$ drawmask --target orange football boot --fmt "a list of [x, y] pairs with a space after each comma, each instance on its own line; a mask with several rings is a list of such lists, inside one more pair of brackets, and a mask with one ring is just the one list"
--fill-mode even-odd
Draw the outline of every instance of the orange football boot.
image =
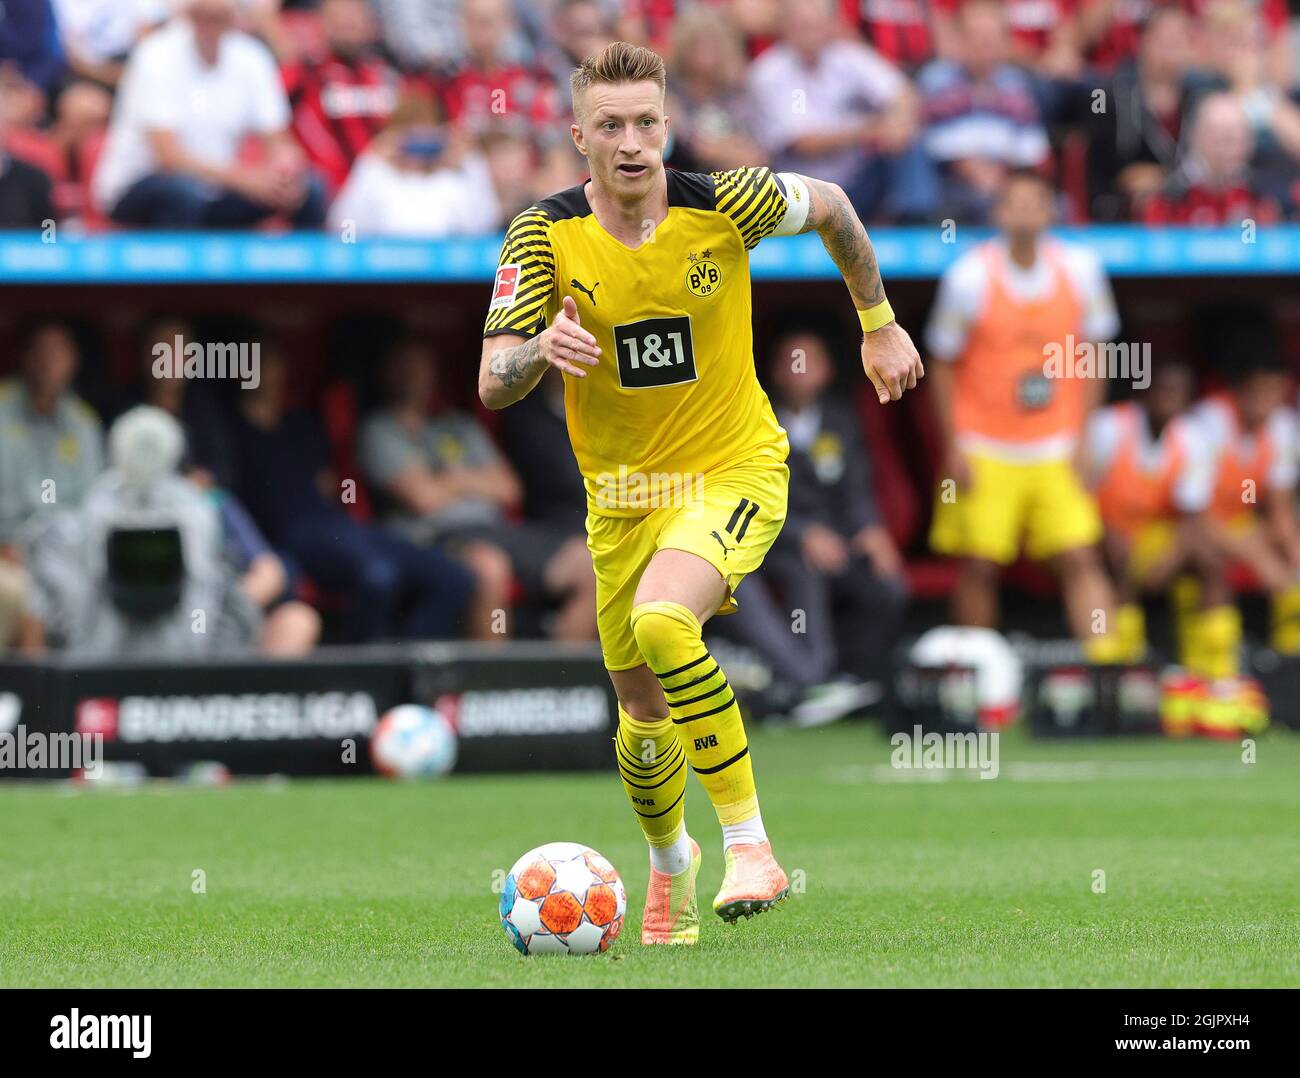
[[701, 865], [702, 855], [698, 843], [690, 839], [691, 859], [688, 869], [675, 875], [659, 872], [652, 865], [642, 923], [642, 944], [693, 945], [698, 941], [700, 922], [696, 893], [696, 879]]
[[789, 892], [788, 877], [773, 856], [770, 841], [759, 844], [736, 844], [725, 850], [726, 869], [722, 886], [713, 903], [714, 910], [725, 922], [734, 923], [742, 916], [747, 918], [770, 909], [787, 898]]

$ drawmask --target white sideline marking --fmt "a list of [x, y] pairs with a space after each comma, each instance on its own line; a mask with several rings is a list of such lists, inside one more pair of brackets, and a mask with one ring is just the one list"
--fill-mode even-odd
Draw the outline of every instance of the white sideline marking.
[[[1213, 779], [1251, 777], [1255, 769], [1242, 764], [1211, 762], [1172, 762], [1164, 764], [1147, 761], [1084, 761], [1080, 762], [1023, 762], [1002, 764], [1000, 777], [1016, 782], [1083, 782], [1127, 779], [1162, 780], [1197, 778]], [[919, 769], [897, 768], [886, 764], [832, 767], [823, 772], [826, 781], [837, 784], [856, 785], [867, 783], [928, 783], [979, 778], [978, 768], [939, 768]]]

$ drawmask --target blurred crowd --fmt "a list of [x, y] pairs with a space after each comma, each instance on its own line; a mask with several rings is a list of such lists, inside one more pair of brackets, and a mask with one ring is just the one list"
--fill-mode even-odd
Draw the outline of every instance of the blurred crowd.
[[840, 182], [867, 222], [985, 222], [1006, 172], [1030, 166], [1052, 179], [1064, 219], [1206, 224], [1292, 220], [1300, 207], [1300, 110], [1295, 91], [1296, 21], [1285, 0], [5, 0], [0, 28], [0, 227], [35, 229], [52, 220], [89, 228], [330, 228], [344, 235], [490, 235], [535, 200], [580, 181], [584, 168], [570, 141], [568, 74], [576, 62], [617, 38], [649, 44], [669, 59], [670, 166], [706, 171], [760, 163]]
[[[1300, 533], [1295, 504], [1300, 439], [1284, 357], [1267, 308], [1202, 313], [1197, 337], [1215, 368], [1201, 385], [1194, 358], [1121, 345], [1122, 371], [1068, 366], [1121, 332], [1114, 299], [1096, 253], [1047, 234], [1057, 219], [1266, 224], [1295, 214], [1300, 115], [1292, 95], [1292, 22], [1282, 2], [1236, 0], [966, 0], [735, 0], [729, 3], [597, 0], [324, 0], [311, 4], [191, 0], [3, 0], [0, 28], [0, 226], [41, 229], [50, 220], [92, 228], [332, 227], [345, 236], [489, 234], [534, 200], [583, 177], [567, 133], [567, 70], [614, 37], [650, 42], [670, 58], [671, 165], [695, 170], [763, 162], [840, 182], [867, 221], [990, 223], [996, 235], [952, 261], [918, 337], [929, 372], [917, 410], [927, 433], [904, 451], [928, 459], [935, 488], [928, 551], [902, 537], [879, 493], [903, 472], [836, 375], [847, 366], [824, 320], [790, 321], [764, 336], [758, 364], [792, 448], [789, 518], [761, 573], [746, 585], [738, 615], [709, 625], [759, 655], [773, 675], [765, 706], [816, 723], [879, 697], [916, 581], [939, 564], [924, 591], [950, 599], [952, 623], [998, 627], [1004, 574], [1036, 562], [1056, 573], [1067, 627], [1096, 662], [1135, 662], [1148, 652], [1142, 598], [1169, 595], [1179, 663], [1210, 679], [1234, 675], [1242, 637], [1238, 592], [1261, 591], [1272, 604], [1271, 642], [1282, 653], [1300, 653]], [[0, 649], [105, 657], [181, 658], [230, 652], [299, 656], [320, 642], [595, 637], [594, 582], [558, 374], [499, 416], [459, 408], [439, 379], [449, 367], [421, 335], [367, 344], [365, 377], [341, 378], [306, 410], [294, 406], [289, 359], [261, 335], [245, 385], [159, 366], [158, 356], [222, 347], [182, 318], [143, 327], [131, 378], [93, 409], [76, 394], [82, 340], [58, 319], [25, 327], [14, 378], [0, 384]], [[1054, 372], [1044, 361], [1054, 346], [1068, 359]]]
[[[1064, 624], [1092, 662], [1131, 663], [1150, 657], [1143, 600], [1163, 596], [1175, 618], [1160, 650], [1196, 676], [1223, 681], [1235, 677], [1243, 640], [1240, 594], [1263, 595], [1271, 605], [1270, 644], [1282, 654], [1300, 654], [1300, 426], [1285, 358], [1268, 307], [1219, 308], [1199, 318], [1200, 358], [1120, 342], [1098, 366], [1052, 368], [1051, 342], [1110, 343], [1121, 327], [1109, 283], [1094, 252], [1049, 237], [1055, 191], [1040, 173], [1024, 169], [1004, 181], [992, 210], [997, 236], [963, 253], [944, 273], [926, 323], [916, 326], [929, 371], [916, 412], [926, 423], [902, 447], [879, 427], [879, 407], [863, 386], [825, 320], [793, 313], [763, 334], [758, 368], [790, 442], [791, 487], [787, 521], [763, 568], [746, 583], [737, 615], [712, 620], [709, 630], [761, 661], [756, 707], [812, 724], [858, 710], [885, 695], [914, 589], [957, 625], [1002, 627], [1003, 575], [1041, 566], [1056, 576]], [[106, 387], [78, 377], [85, 338], [61, 320], [35, 320], [22, 333], [15, 377], [0, 383], [0, 649], [99, 658], [181, 659], [234, 654], [300, 656], [319, 644], [464, 639], [499, 645], [513, 638], [595, 639], [595, 584], [585, 534], [586, 501], [568, 440], [562, 376], [552, 371], [525, 400], [497, 414], [460, 407], [447, 356], [399, 326], [367, 343], [363, 364], [332, 372], [307, 398], [293, 389], [295, 366], [270, 339], [224, 344], [183, 318], [168, 316], [142, 327], [129, 373]], [[888, 488], [908, 483], [901, 456], [930, 459], [934, 496], [929, 543], [910, 542], [897, 525]], [[78, 384], [95, 386], [95, 409], [77, 393]]]
[[552, 386], [538, 392], [509, 416], [508, 456], [468, 412], [430, 407], [438, 397], [435, 357], [425, 342], [403, 337], [384, 350], [372, 406], [360, 425], [329, 426], [319, 412], [288, 407], [288, 361], [274, 347], [257, 342], [245, 387], [186, 378], [184, 368], [159, 361], [169, 348], [201, 347], [186, 321], [168, 318], [145, 328], [135, 377], [117, 394], [106, 434], [100, 416], [74, 392], [81, 347], [71, 327], [56, 321], [35, 322], [24, 334], [18, 376], [0, 384], [0, 641], [33, 655], [51, 649], [82, 657], [179, 658], [256, 651], [268, 656], [300, 656], [321, 641], [361, 643], [463, 638], [502, 642], [519, 632], [515, 608], [531, 603], [537, 613], [525, 633], [577, 640], [594, 639], [594, 581], [583, 535], [584, 501]]

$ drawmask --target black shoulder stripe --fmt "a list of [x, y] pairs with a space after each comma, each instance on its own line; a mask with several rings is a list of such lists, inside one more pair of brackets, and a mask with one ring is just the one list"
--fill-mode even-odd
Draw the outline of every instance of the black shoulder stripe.
[[716, 209], [716, 194], [714, 178], [712, 174], [683, 172], [670, 168], [666, 170], [668, 189], [668, 206], [681, 206], [687, 208], [712, 211]]
[[772, 211], [774, 207], [782, 206], [782, 199], [771, 189], [753, 191], [743, 201], [736, 204], [731, 214], [741, 232], [748, 234], [754, 222], [761, 219]]
[[504, 240], [499, 265], [517, 264], [520, 268], [514, 283], [515, 293], [508, 306], [493, 309], [490, 304], [484, 327], [484, 337], [504, 333], [514, 333], [527, 337], [533, 336], [544, 327], [546, 306], [553, 286], [554, 254], [549, 237], [552, 219], [539, 203], [522, 212], [511, 222]]
[[771, 203], [766, 204], [757, 218], [744, 229], [747, 237], [751, 237], [754, 243], [770, 235], [786, 216], [786, 205], [783, 200], [778, 199]]
[[763, 238], [774, 230], [784, 216], [786, 196], [784, 186], [775, 174], [765, 167], [735, 169], [715, 174], [717, 185], [717, 209], [731, 218], [740, 233], [746, 249], [751, 249]]
[[591, 215], [591, 209], [584, 192], [584, 184], [579, 184], [541, 200], [537, 205], [552, 222], [565, 219], [585, 217]]

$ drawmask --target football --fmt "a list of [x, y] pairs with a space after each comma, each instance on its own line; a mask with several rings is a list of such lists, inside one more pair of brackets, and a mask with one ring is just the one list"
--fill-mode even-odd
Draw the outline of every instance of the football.
[[417, 779], [442, 776], [451, 771], [457, 759], [457, 736], [449, 721], [438, 710], [424, 706], [411, 704], [394, 707], [381, 717], [371, 736], [370, 745], [371, 760], [377, 772], [392, 778]]
[[605, 952], [619, 936], [626, 908], [626, 893], [619, 875], [610, 862], [592, 848], [573, 842], [552, 842], [529, 851], [515, 862], [504, 882], [499, 907], [502, 925], [513, 946], [525, 955], [546, 953], [593, 954]]

